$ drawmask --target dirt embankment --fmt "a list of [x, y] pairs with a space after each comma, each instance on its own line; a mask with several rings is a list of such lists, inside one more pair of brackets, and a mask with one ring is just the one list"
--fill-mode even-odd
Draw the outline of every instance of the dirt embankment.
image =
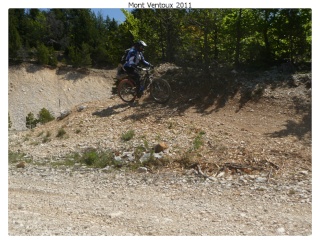
[[110, 93], [113, 79], [116, 75], [116, 70], [98, 70], [94, 69], [86, 70], [78, 70], [65, 67], [63, 68], [53, 69], [31, 64], [22, 64], [24, 65], [13, 66], [9, 66], [9, 113], [12, 124], [12, 129], [18, 130], [22, 130], [26, 129], [25, 117], [31, 112], [36, 116], [42, 108], [48, 109], [55, 117], [59, 116], [62, 111], [70, 109], [74, 106], [91, 101], [96, 101], [110, 97]]
[[[8, 222], [10, 235], [312, 235], [311, 103], [311, 74], [300, 74], [286, 75], [271, 71], [260, 74], [238, 74], [231, 72], [224, 74], [212, 74], [213, 79], [221, 81], [220, 86], [210, 90], [187, 90], [182, 81], [196, 84], [202, 81], [202, 77], [185, 70], [165, 64], [159, 68], [172, 84], [173, 97], [166, 105], [158, 105], [146, 97], [131, 105], [125, 104], [118, 97], [111, 94], [115, 70], [91, 70], [87, 73], [68, 69], [51, 70], [33, 65], [24, 65], [9, 68], [9, 111], [14, 129], [25, 129], [25, 116], [30, 112], [37, 114], [44, 106], [56, 115], [65, 109], [73, 111], [66, 118], [38, 126], [33, 130], [9, 132], [9, 151], [14, 155], [23, 154], [28, 162], [24, 168], [18, 168], [16, 164], [9, 164], [9, 201]], [[109, 168], [95, 169], [76, 163], [70, 166], [55, 167], [54, 163], [75, 152], [82, 152], [89, 148], [112, 151], [115, 159], [119, 160], [120, 169]], [[166, 158], [164, 167], [151, 163], [142, 173], [127, 170], [126, 165], [139, 164], [139, 158], [135, 159], [136, 153], [147, 154], [155, 143], [164, 142], [169, 147], [159, 157]], [[134, 137], [128, 141], [121, 140], [122, 134], [130, 130], [134, 130]], [[60, 138], [55, 135], [63, 127], [66, 136]], [[82, 104], [84, 109], [77, 109]]]
[[[188, 90], [186, 85], [191, 80], [198, 85], [203, 77], [196, 70], [184, 69], [165, 63], [158, 68], [159, 73], [170, 81], [173, 89], [173, 97], [166, 105], [159, 105], [144, 97], [134, 104], [125, 104], [119, 97], [112, 95], [113, 78], [116, 74], [116, 70], [98, 70], [50, 69], [30, 64], [19, 66], [9, 67], [9, 111], [13, 129], [25, 129], [25, 117], [30, 112], [37, 114], [43, 106], [56, 115], [67, 108], [73, 112], [63, 120], [57, 120], [37, 127], [32, 131], [13, 133], [9, 141], [10, 150], [23, 152], [33, 158], [55, 157], [83, 150], [92, 147], [105, 150], [110, 149], [118, 155], [144, 147], [163, 141], [168, 145], [168, 156], [176, 162], [178, 157], [183, 162], [183, 155], [191, 156], [210, 173], [217, 171], [219, 167], [226, 163], [236, 163], [254, 165], [269, 171], [272, 167], [292, 170], [299, 168], [311, 169], [311, 74], [283, 74], [273, 70], [257, 74], [241, 74], [230, 72], [212, 74], [212, 79], [216, 79], [218, 86], [204, 91], [195, 87]], [[128, 143], [120, 139], [122, 134], [130, 130], [135, 130], [135, 137]], [[54, 136], [63, 127], [68, 136], [62, 140]], [[40, 135], [45, 132], [52, 137], [44, 142]], [[78, 111], [80, 104], [86, 109]], [[238, 170], [234, 164], [231, 170]]]

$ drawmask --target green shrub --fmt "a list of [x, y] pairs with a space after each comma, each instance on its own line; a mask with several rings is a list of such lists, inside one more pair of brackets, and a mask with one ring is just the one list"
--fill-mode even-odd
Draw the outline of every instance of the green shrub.
[[33, 129], [39, 123], [44, 124], [55, 119], [53, 115], [51, 115], [51, 114], [47, 109], [43, 108], [39, 111], [38, 115], [38, 119], [37, 120], [32, 112], [30, 112], [26, 117], [26, 127], [30, 129]]
[[8, 128], [11, 128], [12, 127], [12, 123], [10, 118], [10, 114], [8, 112]]
[[35, 118], [33, 113], [31, 112], [27, 115], [26, 120], [26, 127], [30, 129], [34, 128], [39, 121], [39, 120]]
[[47, 109], [43, 108], [42, 108], [39, 113], [38, 115], [38, 119], [41, 124], [44, 124], [51, 121], [55, 119], [54, 117]]
[[48, 64], [49, 62], [49, 51], [47, 47], [42, 43], [37, 46], [37, 59], [38, 63], [42, 64], [43, 65]]
[[80, 159], [80, 162], [85, 164], [88, 166], [96, 168], [103, 168], [107, 166], [108, 165], [117, 165], [117, 163], [114, 159], [113, 154], [111, 151], [100, 151], [96, 149], [88, 149], [82, 156]]
[[92, 61], [90, 55], [90, 46], [87, 44], [82, 42], [81, 49], [77, 48], [74, 46], [70, 46], [69, 49], [69, 56], [71, 63], [73, 66], [74, 67], [87, 67], [91, 65]]
[[62, 128], [61, 127], [58, 131], [57, 135], [55, 136], [61, 138], [66, 134], [66, 131]]
[[91, 166], [95, 164], [99, 159], [99, 157], [96, 151], [90, 151], [86, 153], [85, 153], [83, 157], [83, 160], [85, 164]]
[[133, 130], [130, 130], [126, 132], [121, 135], [121, 139], [124, 141], [128, 141], [132, 139], [133, 138], [135, 134]]
[[53, 48], [54, 47], [49, 47], [49, 59], [48, 64], [52, 66], [56, 67], [58, 63], [57, 57]]
[[48, 137], [43, 137], [42, 142], [43, 143], [49, 142], [50, 140], [50, 138]]
[[18, 152], [14, 152], [9, 150], [8, 153], [8, 163], [15, 163], [19, 162], [24, 161], [28, 163], [32, 162], [30, 158], [26, 158], [26, 155], [24, 153]]
[[[50, 142], [48, 141], [52, 140], [50, 138], [51, 134], [48, 130], [47, 132], [44, 137], [43, 136], [42, 143]], [[41, 135], [43, 134], [42, 132]]]
[[195, 138], [193, 142], [193, 149], [196, 150], [200, 148], [203, 144], [203, 135], [206, 133], [202, 131], [200, 132], [199, 132], [197, 136]]

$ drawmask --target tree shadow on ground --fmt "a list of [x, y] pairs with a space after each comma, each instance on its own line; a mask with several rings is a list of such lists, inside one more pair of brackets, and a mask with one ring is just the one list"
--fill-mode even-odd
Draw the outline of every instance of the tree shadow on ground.
[[136, 112], [138, 113], [132, 113], [131, 115], [123, 117], [121, 120], [124, 121], [129, 120], [136, 121], [140, 121], [149, 116], [151, 114], [147, 111], [145, 112], [141, 111]]
[[302, 116], [300, 121], [298, 122], [291, 120], [287, 120], [285, 125], [285, 129], [271, 133], [266, 134], [267, 136], [274, 137], [279, 137], [281, 138], [289, 136], [294, 136], [301, 140], [307, 139], [311, 139], [312, 123], [312, 115], [311, 104], [297, 97], [293, 97], [293, 110], [294, 108], [296, 114], [301, 114]]
[[199, 75], [195, 75], [183, 73], [176, 76], [171, 74], [171, 78], [164, 76], [170, 83], [175, 94], [175, 96], [170, 101], [169, 106], [172, 108], [178, 107], [181, 114], [187, 109], [191, 107], [195, 108], [198, 113], [205, 114], [209, 114], [213, 112], [217, 112], [226, 106], [229, 101], [234, 100], [235, 96], [239, 96], [237, 112], [244, 108], [248, 102], [258, 102], [263, 97], [264, 91], [267, 86], [272, 84], [274, 88], [280, 86], [286, 85], [286, 79], [281, 80], [281, 82], [265, 79], [267, 78], [260, 78], [257, 73], [251, 73], [235, 74], [227, 71], [219, 73], [214, 76], [204, 73]]
[[[279, 73], [274, 71], [262, 72], [246, 72], [234, 73], [229, 70], [224, 70], [217, 72], [213, 75], [198, 69], [190, 69], [176, 68], [173, 70], [168, 70], [160, 74], [160, 78], [166, 79], [170, 83], [173, 93], [172, 97], [167, 104], [158, 104], [150, 98], [146, 98], [146, 103], [140, 103], [136, 106], [134, 114], [123, 118], [123, 120], [140, 120], [152, 114], [157, 119], [167, 118], [177, 116], [182, 116], [187, 110], [191, 108], [201, 115], [211, 114], [222, 109], [231, 101], [235, 104], [235, 112], [239, 112], [242, 109], [250, 102], [259, 102], [263, 96], [266, 88], [274, 89], [282, 87], [287, 88], [294, 87], [293, 74], [289, 73]], [[301, 138], [311, 130], [311, 124], [309, 125], [311, 114], [311, 109], [303, 102], [295, 98], [293, 107], [297, 114], [303, 111], [309, 111], [309, 114], [305, 114], [305, 118], [298, 124], [293, 121], [288, 121], [286, 130], [281, 131], [268, 135], [271, 136], [283, 136], [292, 134], [296, 134], [298, 138]]]
[[305, 139], [305, 136], [308, 135], [309, 132], [311, 132], [311, 120], [309, 116], [307, 115], [305, 115], [300, 122], [296, 122], [292, 120], [287, 120], [285, 126], [286, 128], [282, 130], [271, 133], [265, 134], [267, 135], [274, 138], [277, 137], [281, 138], [290, 136], [294, 136], [301, 140]]
[[92, 113], [92, 115], [100, 117], [110, 117], [111, 115], [118, 114], [122, 112], [127, 109], [128, 109], [133, 105], [126, 103], [121, 103], [114, 106], [111, 106], [105, 109], [98, 111]]
[[63, 76], [63, 79], [68, 80], [72, 80], [73, 82], [77, 82], [76, 81], [84, 78], [90, 74], [90, 70], [86, 68], [74, 68], [67, 66], [60, 66], [60, 67], [56, 69], [56, 74], [60, 76]]
[[26, 62], [27, 61], [21, 61], [17, 60], [15, 61], [9, 60], [9, 67], [14, 69], [15, 68], [19, 70], [22, 68], [20, 67], [25, 67], [26, 71], [26, 72], [31, 73], [35, 73], [42, 70], [48, 69], [55, 70], [56, 68], [56, 67], [48, 65], [44, 65], [37, 63], [39, 62], [34, 61], [30, 61]]

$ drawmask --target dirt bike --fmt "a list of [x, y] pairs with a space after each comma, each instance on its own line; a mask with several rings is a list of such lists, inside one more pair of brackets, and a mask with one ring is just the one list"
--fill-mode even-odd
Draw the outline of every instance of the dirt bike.
[[[151, 97], [158, 103], [164, 104], [170, 99], [172, 92], [170, 85], [166, 80], [162, 79], [154, 79], [152, 72], [154, 70], [153, 67], [149, 67], [145, 68], [140, 68], [138, 69], [141, 75], [140, 82], [140, 92], [146, 93], [150, 93]], [[137, 97], [137, 91], [135, 82], [132, 76], [128, 75], [120, 80], [118, 87], [118, 94], [121, 99], [125, 102], [133, 102]]]

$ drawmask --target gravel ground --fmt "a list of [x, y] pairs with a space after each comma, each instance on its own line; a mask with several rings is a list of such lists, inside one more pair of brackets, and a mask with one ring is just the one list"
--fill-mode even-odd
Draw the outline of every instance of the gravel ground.
[[195, 174], [178, 175], [173, 172], [156, 174], [146, 173], [129, 173], [118, 171], [80, 167], [76, 168], [53, 168], [49, 166], [30, 166], [20, 169], [10, 164], [9, 171], [9, 206], [8, 223], [10, 236], [72, 236], [76, 235], [103, 236], [232, 236], [307, 236], [312, 235], [311, 184], [309, 180], [300, 180], [294, 183], [264, 182], [261, 177], [229, 177], [211, 178], [206, 180]]

